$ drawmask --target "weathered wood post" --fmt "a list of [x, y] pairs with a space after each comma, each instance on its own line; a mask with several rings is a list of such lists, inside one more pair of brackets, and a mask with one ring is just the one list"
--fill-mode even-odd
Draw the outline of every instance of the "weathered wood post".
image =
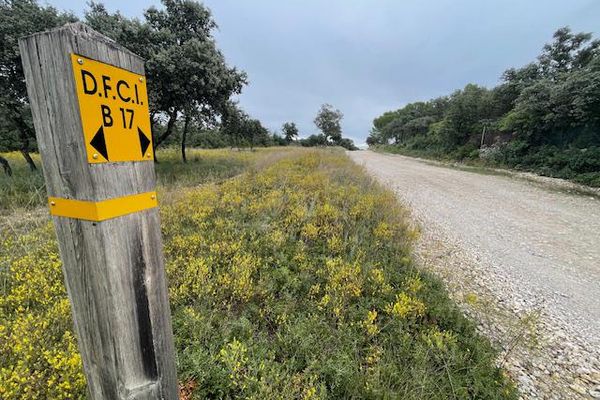
[[176, 399], [178, 395], [173, 341], [156, 196], [152, 147], [143, 59], [81, 23], [74, 23], [51, 31], [38, 33], [21, 39], [19, 43], [39, 148], [41, 154], [50, 208], [59, 243], [66, 286], [72, 306], [74, 322], [91, 399]]

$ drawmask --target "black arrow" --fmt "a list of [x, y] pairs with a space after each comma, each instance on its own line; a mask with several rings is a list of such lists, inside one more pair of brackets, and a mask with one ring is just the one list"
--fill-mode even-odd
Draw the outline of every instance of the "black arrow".
[[90, 142], [90, 145], [95, 149], [108, 161], [109, 161], [108, 153], [107, 151], [105, 138], [103, 130], [103, 126], [101, 126]]
[[142, 157], [144, 156], [151, 142], [150, 140], [138, 126], [138, 133], [140, 142]]

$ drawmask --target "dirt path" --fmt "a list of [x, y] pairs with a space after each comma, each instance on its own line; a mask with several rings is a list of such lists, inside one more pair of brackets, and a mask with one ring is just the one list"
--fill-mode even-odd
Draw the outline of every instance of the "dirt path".
[[600, 199], [573, 195], [508, 177], [474, 173], [435, 165], [407, 157], [360, 151], [348, 153], [354, 161], [365, 166], [370, 173], [397, 193], [400, 199], [410, 207], [422, 230], [422, 238], [417, 247], [417, 255], [423, 264], [445, 280], [451, 294], [467, 312], [479, 320], [481, 330], [503, 349], [500, 360], [518, 383], [524, 398], [600, 398]]

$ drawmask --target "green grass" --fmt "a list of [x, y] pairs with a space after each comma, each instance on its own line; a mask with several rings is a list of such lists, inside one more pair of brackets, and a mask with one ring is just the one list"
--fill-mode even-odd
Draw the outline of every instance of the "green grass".
[[0, 170], [0, 214], [13, 210], [20, 209], [31, 209], [45, 203], [46, 196], [44, 180], [41, 168], [40, 159], [37, 154], [33, 154], [32, 156], [38, 168], [38, 171], [31, 171], [20, 153], [14, 152], [10, 153], [2, 153], [2, 156], [8, 160], [11, 165], [13, 173], [10, 177]]
[[158, 187], [173, 189], [185, 187], [191, 187], [211, 182], [218, 182], [238, 174], [248, 167], [258, 157], [254, 152], [224, 149], [214, 150], [200, 150], [196, 149], [188, 150], [188, 162], [183, 164], [179, 151], [174, 149], [165, 149], [158, 152], [159, 163], [155, 165]]
[[[253, 152], [224, 149], [216, 150], [208, 150], [192, 149], [188, 150], [188, 163], [182, 163], [179, 151], [174, 149], [159, 150], [157, 157], [160, 162], [155, 165], [158, 186], [159, 190], [174, 190], [222, 180], [238, 174], [266, 154], [272, 153], [271, 149], [260, 149]], [[0, 214], [9, 214], [14, 212], [31, 210], [46, 204], [46, 193], [39, 154], [32, 155], [38, 167], [38, 171], [30, 171], [22, 156], [17, 152], [1, 154], [10, 162], [13, 172], [12, 178], [0, 171]]]
[[[409, 224], [407, 211], [399, 206], [394, 195], [371, 180], [340, 151], [296, 149], [214, 153], [215, 160], [182, 166], [164, 162], [162, 176], [175, 176], [177, 180], [162, 188], [169, 200], [160, 208], [178, 363], [178, 376], [188, 398], [319, 399], [370, 399], [387, 398], [418, 399], [515, 399], [516, 391], [500, 369], [495, 367], [496, 352], [448, 297], [439, 281], [415, 268], [410, 252], [417, 233]], [[18, 237], [4, 233], [0, 258], [2, 293], [0, 300], [0, 330], [7, 340], [0, 340], [0, 397], [8, 399], [27, 398], [84, 397], [85, 389], [76, 353], [56, 243], [51, 227], [46, 224]], [[209, 183], [198, 186], [198, 175], [212, 175]], [[37, 392], [24, 392], [23, 379]], [[231, 157], [231, 170], [220, 166]], [[229, 180], [224, 177], [243, 170], [242, 174]], [[235, 164], [241, 156], [244, 166]]]

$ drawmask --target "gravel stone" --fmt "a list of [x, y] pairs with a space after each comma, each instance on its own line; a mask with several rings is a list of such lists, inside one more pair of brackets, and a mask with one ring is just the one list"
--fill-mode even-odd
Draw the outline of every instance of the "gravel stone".
[[403, 156], [379, 154], [367, 150], [347, 153], [356, 162], [363, 165], [376, 179], [388, 186], [411, 211], [416, 225], [420, 226], [421, 236], [415, 247], [415, 255], [422, 267], [438, 275], [445, 283], [450, 295], [469, 317], [478, 322], [479, 328], [499, 350], [498, 365], [504, 367], [520, 388], [522, 399], [600, 399], [600, 260], [600, 201], [597, 196], [583, 196], [565, 192], [566, 182], [549, 178], [522, 179], [508, 176], [475, 173]]

